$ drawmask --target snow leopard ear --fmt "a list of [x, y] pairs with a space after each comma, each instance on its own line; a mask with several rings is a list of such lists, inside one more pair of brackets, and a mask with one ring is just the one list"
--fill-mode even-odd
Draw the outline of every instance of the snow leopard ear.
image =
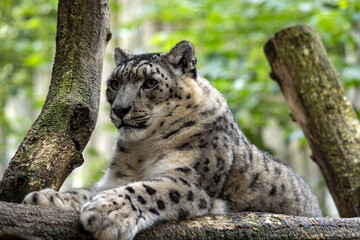
[[130, 51], [126, 50], [122, 50], [121, 48], [117, 47], [116, 47], [114, 51], [114, 58], [116, 65], [117, 66], [118, 66], [127, 59], [129, 59], [132, 55]]
[[192, 43], [188, 41], [182, 41], [178, 43], [170, 50], [170, 52], [166, 54], [166, 58], [168, 62], [176, 68], [180, 68], [181, 69], [183, 74], [190, 71], [196, 71], [196, 64], [195, 51], [194, 47]]

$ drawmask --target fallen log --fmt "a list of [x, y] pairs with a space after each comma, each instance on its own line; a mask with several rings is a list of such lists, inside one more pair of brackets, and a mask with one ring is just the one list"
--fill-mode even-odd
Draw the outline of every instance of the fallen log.
[[[135, 238], [139, 240], [180, 239], [178, 240], [189, 239], [327, 239], [331, 238], [344, 239], [360, 239], [360, 218], [311, 218], [276, 214], [245, 212], [243, 213], [232, 213], [225, 215], [216, 215], [206, 216], [178, 222], [174, 221], [159, 223], [149, 229], [139, 233]], [[81, 225], [79, 218], [79, 212], [71, 210], [65, 210], [56, 208], [0, 202], [0, 239], [2, 239], [1, 234], [21, 236], [25, 239], [29, 239], [33, 238], [66, 240], [71, 239], [93, 239], [89, 233], [85, 231]]]

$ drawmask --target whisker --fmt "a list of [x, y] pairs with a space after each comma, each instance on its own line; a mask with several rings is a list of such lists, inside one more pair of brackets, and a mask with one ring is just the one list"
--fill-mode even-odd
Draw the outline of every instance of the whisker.
[[170, 114], [173, 116], [183, 116], [179, 114], [175, 114], [171, 112], [166, 112], [168, 113], [153, 113], [152, 116], [157, 116], [155, 115], [166, 117], [168, 117], [169, 113]]

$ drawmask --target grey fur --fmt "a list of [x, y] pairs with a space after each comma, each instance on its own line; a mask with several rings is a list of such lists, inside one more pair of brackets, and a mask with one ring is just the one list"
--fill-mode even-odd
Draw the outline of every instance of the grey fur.
[[237, 123], [221, 93], [216, 90], [207, 80], [196, 74], [196, 63], [194, 47], [190, 42], [181, 41], [169, 53], [134, 55], [117, 48], [114, 55], [117, 66], [108, 79], [107, 99], [111, 106], [110, 117], [119, 133], [112, 161], [103, 178], [90, 189], [80, 189], [62, 193], [49, 189], [29, 194], [23, 203], [70, 208], [81, 209], [81, 220], [84, 227], [99, 239], [132, 239], [138, 231], [146, 228], [159, 221], [184, 219], [207, 214], [218, 214], [233, 211], [260, 211], [314, 217], [322, 215], [317, 199], [303, 179], [294, 171], [276, 158], [260, 150], [247, 140]]

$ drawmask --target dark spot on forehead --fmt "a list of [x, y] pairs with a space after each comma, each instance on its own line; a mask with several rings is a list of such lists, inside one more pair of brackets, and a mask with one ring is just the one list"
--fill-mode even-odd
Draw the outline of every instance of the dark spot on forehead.
[[123, 64], [126, 64], [130, 62], [134, 66], [138, 65], [139, 63], [145, 60], [149, 61], [150, 62], [156, 62], [160, 60], [160, 54], [158, 53], [147, 53], [149, 54], [144, 54], [136, 55], [131, 58], [128, 59], [123, 62]]
[[[133, 56], [122, 63], [116, 70], [116, 76], [120, 79], [124, 79], [130, 81], [137, 79], [140, 80], [144, 77], [149, 77], [152, 75], [163, 75], [163, 79], [166, 76], [163, 74], [167, 72], [167, 65], [162, 59], [160, 53], [150, 53], [146, 54], [142, 54]], [[165, 70], [165, 72], [162, 71]]]

